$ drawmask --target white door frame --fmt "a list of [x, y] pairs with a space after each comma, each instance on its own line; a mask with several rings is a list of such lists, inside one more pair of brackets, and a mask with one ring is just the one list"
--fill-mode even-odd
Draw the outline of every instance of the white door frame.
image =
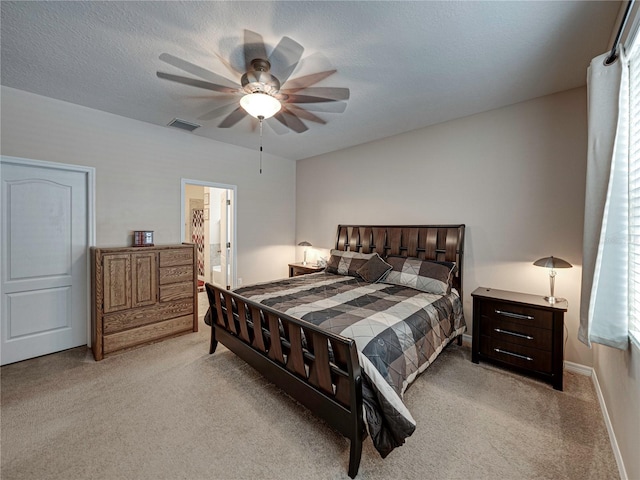
[[[91, 167], [38, 160], [1, 155], [0, 158], [0, 163], [22, 166], [32, 166], [57, 170], [77, 172], [86, 174], [87, 182], [87, 243], [88, 247], [95, 246], [96, 230], [95, 201], [95, 168]], [[91, 346], [91, 289], [88, 287], [86, 302], [87, 326], [87, 346]], [[87, 252], [87, 279], [91, 279], [91, 269], [89, 252]], [[2, 297], [0, 294], [0, 312]], [[0, 185], [2, 180], [0, 176]], [[3, 228], [0, 224], [0, 229]]]
[[233, 220], [232, 234], [234, 244], [232, 262], [232, 281], [231, 288], [235, 288], [237, 285], [237, 257], [238, 253], [237, 244], [237, 210], [236, 206], [237, 202], [237, 186], [212, 182], [181, 178], [181, 239], [184, 239], [186, 234], [185, 227], [186, 218], [185, 217], [185, 198], [186, 186], [187, 184], [228, 190], [232, 190], [233, 194], [232, 214]]

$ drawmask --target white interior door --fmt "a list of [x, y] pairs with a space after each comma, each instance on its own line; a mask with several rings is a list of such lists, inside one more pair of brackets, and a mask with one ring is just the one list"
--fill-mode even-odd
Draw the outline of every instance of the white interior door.
[[230, 274], [229, 276], [230, 267], [229, 263], [230, 257], [229, 253], [230, 245], [229, 231], [228, 212], [228, 201], [229, 199], [228, 190], [223, 190], [220, 195], [220, 236], [221, 254], [220, 258], [221, 274], [221, 280], [222, 284], [230, 288]]
[[1, 334], [1, 364], [6, 364], [86, 344], [88, 328], [88, 281], [87, 260], [89, 241], [89, 184], [87, 172], [33, 163], [12, 162], [3, 156], [0, 170], [2, 203], [1, 220], [2, 260], [0, 290]]

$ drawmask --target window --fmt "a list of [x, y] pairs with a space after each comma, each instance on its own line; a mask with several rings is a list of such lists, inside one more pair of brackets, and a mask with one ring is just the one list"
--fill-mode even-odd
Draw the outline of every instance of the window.
[[630, 339], [640, 348], [640, 41], [635, 41], [628, 53], [629, 71], [629, 166], [628, 174], [629, 218], [629, 322], [628, 327]]

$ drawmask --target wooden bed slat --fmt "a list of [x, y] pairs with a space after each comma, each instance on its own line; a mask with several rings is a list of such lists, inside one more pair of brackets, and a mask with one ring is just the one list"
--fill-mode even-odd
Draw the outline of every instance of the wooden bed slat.
[[456, 262], [456, 255], [458, 240], [458, 233], [457, 229], [450, 228], [446, 230], [445, 253], [445, 261]]
[[403, 239], [406, 245], [408, 257], [418, 257], [418, 228], [404, 228], [403, 231]]
[[347, 240], [347, 228], [345, 227], [341, 227], [339, 231], [338, 240], [336, 244], [336, 249], [343, 251], [346, 250]]
[[280, 339], [280, 334], [278, 317], [271, 313], [267, 313], [266, 316], [270, 335], [269, 342], [268, 357], [284, 365], [284, 359], [282, 347]]
[[289, 370], [306, 379], [306, 371], [303, 356], [303, 351], [301, 330], [299, 326], [282, 320], [283, 327], [286, 337], [289, 341], [290, 344], [285, 366]]
[[438, 230], [434, 228], [428, 228], [427, 231], [426, 241], [425, 248], [425, 259], [432, 260], [437, 260], [436, 248], [437, 250], [437, 244]]
[[362, 253], [368, 254], [371, 253], [371, 228], [367, 226], [364, 230], [364, 232], [361, 236], [361, 249]]
[[372, 230], [374, 239], [375, 251], [377, 253], [383, 258], [387, 257], [385, 249], [386, 235], [386, 230], [383, 228], [379, 228], [373, 227]]
[[265, 354], [267, 350], [265, 344], [263, 329], [263, 322], [261, 312], [256, 306], [252, 305], [250, 307], [251, 317], [254, 332], [252, 346], [261, 352]]
[[389, 251], [389, 255], [400, 255], [401, 237], [402, 233], [402, 229], [398, 228], [389, 228], [388, 232], [389, 236], [389, 245], [390, 249]]
[[310, 370], [309, 380], [311, 384], [327, 393], [333, 393], [333, 388], [331, 380], [331, 372], [329, 366], [329, 351], [327, 339], [319, 335], [312, 331], [305, 331], [306, 338], [311, 338], [310, 349], [314, 356], [314, 361], [311, 363]]
[[240, 331], [239, 335], [245, 342], [250, 343], [250, 339], [247, 322], [247, 316], [245, 303], [241, 301], [237, 303], [238, 307], [238, 322], [240, 327]]
[[353, 227], [349, 229], [349, 250], [352, 251], [356, 251], [359, 249], [357, 248], [359, 237], [359, 228], [357, 227]]

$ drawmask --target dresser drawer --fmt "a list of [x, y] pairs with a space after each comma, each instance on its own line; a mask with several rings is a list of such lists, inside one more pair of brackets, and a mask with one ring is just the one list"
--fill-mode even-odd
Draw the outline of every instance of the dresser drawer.
[[498, 341], [502, 341], [534, 348], [551, 351], [552, 345], [552, 330], [540, 328], [500, 318], [484, 317], [481, 319], [480, 334], [488, 337], [492, 337]]
[[180, 333], [193, 330], [193, 316], [189, 315], [171, 319], [161, 322], [140, 327], [109, 335], [105, 335], [103, 341], [105, 354], [119, 350], [154, 341]]
[[193, 264], [193, 248], [181, 248], [179, 249], [172, 249], [160, 251], [160, 255], [159, 255], [161, 267], [181, 265]]
[[160, 285], [164, 285], [172, 283], [176, 283], [192, 281], [193, 277], [194, 270], [192, 264], [187, 265], [164, 267], [160, 267]]
[[160, 285], [160, 302], [164, 302], [186, 298], [194, 297], [194, 286], [193, 282], [182, 282], [184, 283], [179, 283], [164, 285]]
[[502, 321], [508, 321], [517, 324], [551, 330], [553, 326], [553, 313], [549, 311], [526, 306], [518, 305], [496, 301], [483, 301], [481, 305], [481, 315], [485, 316], [492, 319]]
[[511, 365], [529, 370], [547, 373], [551, 373], [552, 369], [552, 354], [550, 351], [542, 350], [504, 341], [488, 336], [482, 336], [480, 351], [485, 356]]

